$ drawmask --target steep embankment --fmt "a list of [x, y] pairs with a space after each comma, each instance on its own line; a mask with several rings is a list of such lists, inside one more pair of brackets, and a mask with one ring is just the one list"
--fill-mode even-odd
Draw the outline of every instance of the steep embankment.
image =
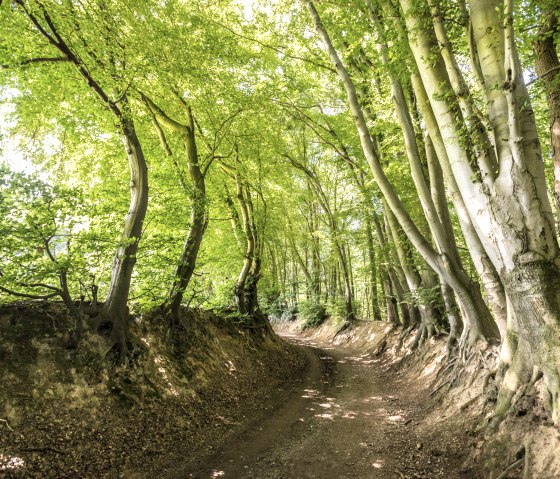
[[[352, 362], [359, 361], [363, 369], [353, 375], [354, 381], [361, 375], [367, 375], [377, 396], [388, 399], [390, 407], [373, 403], [368, 405], [370, 415], [386, 410], [394, 416], [396, 426], [390, 431], [380, 428], [375, 437], [388, 438], [393, 447], [381, 448], [381, 452], [389, 452], [389, 459], [385, 463], [392, 475], [368, 475], [363, 477], [427, 478], [454, 477], [485, 479], [556, 479], [560, 477], [560, 435], [543, 406], [543, 393], [540, 382], [515, 396], [513, 409], [496, 431], [487, 429], [488, 420], [494, 409], [497, 390], [493, 384], [497, 352], [496, 347], [472, 350], [466, 357], [447, 358], [445, 338], [433, 338], [418, 350], [412, 351], [413, 334], [408, 336], [399, 329], [392, 330], [386, 323], [359, 322], [354, 328], [338, 333], [336, 325], [328, 322], [318, 329], [300, 332], [300, 325], [293, 322], [276, 325], [276, 330], [283, 334], [296, 335], [306, 342], [327, 348], [327, 352], [336, 355], [342, 353]], [[354, 430], [359, 433], [358, 420]]]
[[109, 369], [102, 359], [110, 341], [89, 333], [78, 349], [65, 349], [66, 333], [71, 324], [56, 305], [29, 305], [0, 309], [0, 431], [0, 476], [19, 478], [185, 478], [286, 479], [315, 478], [477, 479], [560, 478], [558, 430], [547, 422], [538, 394], [531, 392], [516, 399], [513, 413], [495, 434], [485, 431], [485, 416], [491, 412], [495, 393], [490, 379], [496, 353], [492, 348], [448, 361], [445, 355], [445, 338], [435, 338], [413, 353], [409, 348], [414, 338], [379, 322], [359, 322], [352, 328], [339, 332], [335, 323], [327, 322], [318, 329], [301, 331], [297, 321], [275, 326], [278, 332], [291, 346], [263, 328], [256, 330], [211, 313], [195, 312], [181, 323], [171, 338], [158, 318], [145, 318], [134, 323], [133, 336], [137, 344], [130, 368]]
[[295, 327], [281, 328], [280, 334], [288, 340], [301, 345], [309, 354], [311, 367], [301, 381], [287, 385], [278, 393], [279, 397], [265, 403], [270, 413], [263, 419], [248, 423], [240, 432], [222, 442], [217, 451], [183, 466], [167, 477], [183, 477], [206, 478], [216, 477], [252, 479], [355, 478], [367, 479], [416, 478], [478, 479], [480, 471], [476, 465], [466, 465], [465, 431], [450, 431], [426, 430], [424, 423], [428, 410], [420, 401], [424, 400], [425, 391], [405, 375], [388, 370], [391, 363], [377, 354], [377, 348], [386, 342], [390, 327], [385, 323], [364, 323], [354, 329], [334, 337], [336, 330], [332, 324], [301, 334]]
[[274, 388], [300, 375], [306, 366], [304, 356], [263, 329], [255, 330], [208, 312], [194, 312], [180, 324], [172, 339], [155, 318], [139, 320], [133, 326], [133, 336], [137, 342], [131, 368], [109, 369], [102, 359], [110, 342], [96, 334], [87, 334], [78, 349], [65, 349], [66, 333], [72, 325], [58, 305], [26, 304], [19, 307], [2, 307], [0, 314], [0, 477], [47, 478], [159, 477], [176, 463], [202, 454], [204, 449], [237, 428], [246, 418], [258, 413], [260, 405]]

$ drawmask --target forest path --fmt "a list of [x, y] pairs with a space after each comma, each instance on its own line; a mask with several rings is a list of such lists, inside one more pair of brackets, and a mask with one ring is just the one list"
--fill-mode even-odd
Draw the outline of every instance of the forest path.
[[309, 367], [304, 377], [297, 384], [288, 384], [267, 404], [263, 404], [263, 414], [248, 420], [235, 435], [227, 437], [209, 456], [197, 458], [187, 469], [168, 477], [252, 479], [336, 479], [351, 478], [394, 479], [468, 478], [476, 476], [461, 472], [461, 457], [457, 453], [457, 438], [443, 438], [443, 444], [455, 444], [453, 449], [438, 449], [434, 443], [429, 444], [415, 433], [415, 427], [423, 420], [414, 403], [416, 395], [400, 384], [404, 381], [399, 375], [385, 373], [381, 360], [369, 355], [329, 344], [317, 344], [307, 338], [285, 333], [283, 338], [304, 347], [309, 359]]

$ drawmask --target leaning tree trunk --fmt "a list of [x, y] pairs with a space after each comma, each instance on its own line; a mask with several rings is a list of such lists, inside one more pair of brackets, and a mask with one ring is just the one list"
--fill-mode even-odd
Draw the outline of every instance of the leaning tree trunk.
[[535, 70], [539, 78], [543, 83], [549, 111], [550, 128], [550, 132], [554, 170], [554, 198], [558, 219], [557, 228], [560, 232], [560, 63], [555, 43], [555, 37], [560, 30], [558, 22], [558, 18], [555, 13], [551, 13], [545, 16], [545, 19], [539, 31], [538, 37], [534, 44], [535, 58]]
[[502, 281], [508, 303], [507, 335], [501, 357], [503, 366], [508, 368], [498, 396], [497, 420], [501, 419], [507, 410], [515, 390], [528, 381], [528, 371], [534, 365], [543, 370], [554, 421], [560, 420], [560, 306], [557, 292], [560, 276], [555, 226], [547, 192], [543, 166], [535, 122], [517, 54], [513, 29], [513, 0], [505, 0], [505, 15], [501, 16], [500, 1], [474, 0], [469, 1], [476, 55], [482, 76], [490, 129], [485, 134], [495, 136], [497, 169], [493, 172], [486, 163], [479, 164], [462, 146], [460, 126], [462, 122], [459, 106], [442, 59], [434, 56], [435, 34], [428, 22], [429, 15], [419, 15], [411, 0], [401, 0], [409, 31], [414, 31], [410, 43], [449, 157], [453, 174], [479, 238], [488, 238], [483, 244]]
[[[247, 313], [255, 318], [259, 308], [258, 303], [258, 293], [257, 288], [258, 282], [261, 276], [262, 254], [262, 250], [263, 244], [261, 235], [264, 233], [262, 228], [258, 232], [255, 216], [255, 211], [249, 188], [247, 185], [245, 195], [250, 223], [250, 233], [252, 237], [254, 245], [254, 251], [253, 260], [246, 283], [245, 289], [245, 293]], [[266, 217], [266, 209], [263, 215]], [[263, 199], [263, 208], [265, 206]]]
[[189, 128], [185, 141], [185, 146], [187, 150], [188, 164], [188, 170], [193, 188], [191, 197], [190, 216], [190, 226], [176, 270], [174, 279], [165, 308], [169, 308], [173, 318], [177, 318], [184, 294], [192, 278], [196, 266], [196, 262], [202, 241], [208, 222], [206, 199], [205, 178], [199, 167], [197, 150], [193, 128]]
[[[416, 99], [417, 106], [422, 114], [429, 137], [425, 143], [429, 161], [430, 155], [428, 149], [431, 140], [444, 175], [449, 194], [455, 208], [464, 237], [471, 256], [483, 286], [502, 337], [505, 333], [507, 317], [506, 299], [503, 286], [496, 270], [482, 244], [474, 227], [452, 172], [450, 163], [438, 125], [416, 65], [414, 61], [409, 67], [411, 71], [411, 81]], [[407, 32], [399, 11], [390, 0], [384, 0], [383, 5], [386, 10], [385, 17], [393, 19], [391, 26], [397, 30], [400, 39], [408, 45], [409, 41]], [[456, 64], [450, 53], [450, 47], [446, 38], [442, 38], [442, 42], [438, 43], [434, 37], [432, 46], [437, 44], [446, 54], [447, 61], [454, 75], [456, 91], [461, 92], [461, 96], [467, 97], [466, 86], [457, 75]], [[463, 111], [474, 124], [478, 120], [473, 113], [472, 101], [462, 98]], [[470, 332], [469, 318], [465, 318], [466, 323], [463, 329], [463, 336]], [[435, 24], [439, 21], [438, 15], [433, 15]], [[475, 293], [477, 301], [481, 300], [478, 291]], [[440, 274], [441, 281], [447, 283], [445, 277]], [[474, 67], [475, 72], [479, 73], [479, 68]], [[426, 17], [425, 21], [429, 23], [431, 19]], [[484, 154], [488, 152], [487, 148], [482, 150]], [[488, 146], [488, 141], [482, 142]], [[452, 233], [448, 238], [453, 239]], [[443, 221], [444, 227], [447, 222]], [[460, 309], [464, 310], [463, 304]]]
[[64, 33], [59, 31], [49, 12], [44, 5], [41, 6], [42, 16], [38, 16], [26, 6], [22, 0], [13, 1], [15, 7], [19, 5], [48, 43], [61, 52], [69, 62], [71, 62], [90, 89], [113, 115], [117, 121], [119, 131], [125, 147], [130, 169], [130, 180], [131, 202], [125, 221], [121, 245], [117, 250], [113, 265], [109, 292], [104, 305], [99, 324], [108, 322], [112, 328], [112, 338], [119, 352], [121, 362], [125, 361], [127, 353], [128, 323], [128, 298], [133, 270], [136, 260], [136, 254], [148, 203], [148, 178], [147, 167], [142, 148], [136, 133], [134, 124], [125, 91], [119, 101], [113, 101], [94, 77], [81, 57], [64, 38]]
[[455, 290], [458, 299], [461, 303], [465, 319], [469, 326], [468, 333], [463, 340], [466, 345], [472, 344], [479, 339], [491, 339], [499, 336], [499, 331], [480, 293], [467, 275], [447, 255], [438, 253], [420, 232], [410, 217], [384, 172], [376, 153], [364, 115], [358, 99], [355, 86], [347, 71], [322, 23], [316, 8], [311, 0], [304, 0], [316, 29], [327, 48], [327, 52], [346, 91], [348, 101], [359, 135], [363, 151], [372, 172], [373, 176], [389, 206], [397, 218], [406, 235], [431, 268], [444, 277], [451, 287]]
[[196, 262], [204, 233], [208, 222], [204, 173], [200, 169], [195, 133], [195, 120], [190, 106], [184, 104], [187, 116], [186, 124], [180, 123], [169, 116], [149, 98], [145, 94], [141, 93], [142, 98], [153, 116], [154, 124], [165, 150], [171, 154], [160, 124], [179, 135], [184, 145], [187, 166], [191, 182], [193, 188], [188, 188], [182, 178], [181, 183], [185, 191], [189, 193], [191, 202], [190, 209], [190, 225], [179, 261], [176, 268], [173, 282], [167, 299], [161, 308], [165, 313], [170, 312], [172, 321], [177, 320], [184, 294], [192, 278], [196, 266]]
[[[238, 170], [221, 163], [222, 169], [234, 179], [236, 186], [236, 196], [241, 215], [241, 219], [242, 227], [246, 241], [246, 246], [242, 268], [239, 274], [234, 291], [235, 298], [239, 313], [244, 314], [254, 315], [257, 309], [257, 283], [260, 276], [261, 258], [261, 245], [258, 240], [258, 234], [255, 221], [253, 204], [251, 197], [250, 188], [241, 178]], [[297, 263], [293, 264], [293, 288], [294, 300], [297, 301], [298, 294], [297, 287]]]
[[403, 327], [407, 328], [422, 323], [423, 318], [419, 317], [418, 310], [414, 302], [414, 298], [416, 297], [422, 281], [418, 272], [413, 264], [409, 264], [408, 257], [400, 240], [399, 231], [395, 217], [385, 205], [384, 210], [385, 226], [388, 242], [393, 248], [394, 269], [398, 272], [398, 274], [403, 292], [403, 297], [399, 300], [402, 304], [406, 303], [407, 309], [409, 316], [408, 324], [403, 323]]
[[370, 304], [372, 311], [374, 321], [381, 321], [381, 314], [379, 304], [377, 282], [377, 266], [371, 221], [369, 209], [367, 209], [365, 221], [367, 241], [369, 274], [369, 283], [371, 295]]
[[129, 161], [131, 179], [130, 184], [131, 198], [130, 207], [126, 217], [124, 230], [122, 234], [122, 245], [117, 250], [113, 265], [110, 287], [101, 315], [112, 324], [112, 337], [119, 349], [120, 358], [123, 362], [127, 354], [128, 320], [128, 299], [133, 269], [136, 262], [136, 255], [141, 234], [148, 203], [148, 177], [146, 161], [131, 118], [127, 115], [123, 118], [122, 131], [123, 140]]
[[502, 339], [505, 335], [507, 319], [506, 299], [504, 289], [495, 267], [491, 261], [474, 227], [465, 203], [453, 174], [447, 153], [438, 125], [423, 84], [418, 74], [413, 74], [411, 78], [418, 105], [426, 125], [428, 136], [425, 141], [428, 163], [432, 165], [432, 174], [437, 168], [437, 163], [439, 162], [450, 197], [457, 215], [463, 236], [485, 292], [487, 300], [491, 308]]

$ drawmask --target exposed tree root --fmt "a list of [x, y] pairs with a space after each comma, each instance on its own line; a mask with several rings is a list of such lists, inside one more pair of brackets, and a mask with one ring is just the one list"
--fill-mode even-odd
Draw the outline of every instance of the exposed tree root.
[[477, 394], [459, 406], [460, 411], [464, 411], [465, 410], [482, 395], [481, 394], [482, 393]]
[[498, 371], [498, 370], [499, 369], [495, 368], [486, 373], [483, 380], [483, 386], [482, 384], [483, 389], [483, 393], [489, 385], [490, 379], [495, 378]]
[[501, 479], [505, 478], [507, 474], [518, 466], [525, 462], [525, 458], [522, 458], [517, 460], [511, 464], [494, 479]]
[[343, 333], [352, 329], [352, 323], [349, 321], [345, 321], [337, 331], [334, 336], [335, 339], [338, 335]]

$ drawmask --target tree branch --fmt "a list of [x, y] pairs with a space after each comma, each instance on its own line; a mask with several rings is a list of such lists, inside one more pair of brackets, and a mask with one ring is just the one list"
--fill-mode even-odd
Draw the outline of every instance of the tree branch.
[[16, 67], [23, 66], [36, 63], [51, 63], [70, 62], [69, 58], [65, 56], [59, 57], [40, 57], [27, 59], [15, 64], [4, 64], [0, 66], [0, 68], [5, 69]]
[[270, 45], [251, 37], [246, 36], [223, 24], [212, 19], [211, 22], [225, 29], [235, 36], [243, 39], [257, 44], [263, 47], [271, 50], [286, 56], [286, 57], [308, 63], [320, 68], [327, 70], [333, 73], [336, 73], [336, 70], [320, 62], [303, 57], [288, 54], [285, 50], [285, 47], [279, 46]]
[[21, 297], [31, 299], [35, 299], [46, 300], [61, 295], [60, 289], [55, 292], [45, 295], [35, 295], [26, 293], [22, 293], [11, 290], [0, 285], [0, 291], [17, 297]]
[[538, 81], [549, 75], [549, 74], [554, 72], [558, 70], [560, 70], [560, 65], [557, 65], [544, 72], [544, 73], [536, 78], [532, 79], [532, 80], [527, 82], [526, 85], [528, 87]]
[[178, 122], [170, 117], [158, 106], [147, 96], [143, 92], [139, 91], [138, 92], [142, 99], [146, 104], [151, 111], [164, 126], [183, 135], [188, 133], [190, 129], [188, 126]]
[[77, 54], [75, 54], [59, 33], [43, 4], [41, 2], [37, 2], [43, 13], [44, 19], [51, 33], [49, 33], [45, 27], [43, 27], [37, 16], [28, 10], [23, 0], [14, 0], [15, 4], [20, 6], [34, 25], [45, 38], [56, 48], [67, 57], [70, 62], [72, 62], [80, 74], [86, 81], [88, 85], [120, 121], [124, 116], [116, 104], [108, 96], [100, 85], [93, 77]]

